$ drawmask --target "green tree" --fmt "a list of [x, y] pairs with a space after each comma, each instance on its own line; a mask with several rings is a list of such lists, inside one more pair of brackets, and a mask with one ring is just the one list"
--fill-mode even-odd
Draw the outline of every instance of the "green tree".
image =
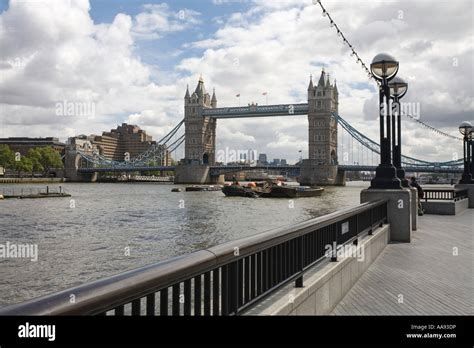
[[28, 157], [32, 162], [33, 168], [33, 172], [44, 172], [44, 168], [41, 162], [41, 152], [38, 147], [34, 149], [30, 149], [28, 152]]
[[31, 149], [28, 153], [28, 158], [30, 158], [33, 168], [33, 170], [43, 172], [45, 175], [50, 169], [55, 168], [63, 168], [63, 164], [61, 159], [60, 154], [51, 147], [41, 147], [39, 148]]
[[13, 152], [9, 147], [8, 145], [0, 145], [0, 166], [11, 169], [14, 168], [15, 164], [15, 156]]
[[15, 168], [19, 175], [21, 176], [22, 173], [32, 173], [33, 171], [33, 163], [30, 158], [23, 156], [20, 161], [15, 162]]

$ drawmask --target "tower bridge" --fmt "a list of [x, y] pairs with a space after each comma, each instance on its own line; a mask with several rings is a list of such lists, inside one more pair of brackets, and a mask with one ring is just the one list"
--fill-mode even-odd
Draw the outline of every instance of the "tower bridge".
[[337, 136], [338, 124], [336, 115], [338, 114], [338, 92], [336, 82], [332, 84], [327, 73], [323, 69], [318, 83], [314, 84], [311, 76], [308, 88], [308, 102], [304, 104], [285, 104], [260, 106], [256, 104], [252, 104], [245, 107], [231, 107], [217, 108], [217, 97], [214, 89], [212, 97], [206, 91], [204, 82], [201, 77], [195, 90], [191, 95], [188, 87], [184, 98], [185, 106], [185, 154], [184, 165], [177, 167], [175, 176], [177, 183], [214, 183], [219, 180], [217, 176], [211, 174], [218, 172], [214, 168], [211, 172], [211, 167], [215, 165], [216, 124], [218, 119], [268, 117], [285, 116], [289, 117], [307, 115], [308, 119], [309, 159], [303, 161], [300, 170], [300, 182], [305, 185], [331, 185], [343, 183], [343, 176], [337, 171]]
[[[237, 107], [219, 107], [215, 89], [211, 96], [206, 90], [204, 80], [200, 78], [192, 94], [187, 86], [184, 101], [184, 119], [153, 147], [128, 161], [114, 161], [107, 158], [91, 144], [75, 145], [66, 151], [66, 171], [68, 178], [74, 181], [95, 181], [97, 173], [118, 172], [175, 171], [176, 183], [202, 184], [223, 182], [223, 173], [268, 169], [276, 169], [297, 174], [302, 185], [343, 185], [346, 171], [372, 171], [376, 168], [381, 146], [356, 129], [339, 115], [339, 95], [336, 82], [331, 83], [328, 74], [323, 70], [317, 83], [310, 79], [307, 94], [307, 103], [264, 105], [253, 104]], [[216, 133], [217, 119], [227, 119], [278, 117], [291, 117], [308, 116], [308, 159], [303, 160], [298, 167], [292, 166], [282, 167], [222, 166], [216, 165]], [[436, 163], [402, 156], [403, 165], [408, 172], [443, 173], [462, 173], [463, 159]], [[185, 156], [178, 165], [165, 167], [156, 165], [165, 155], [165, 151], [172, 152], [184, 144]], [[184, 134], [178, 135], [184, 124]], [[351, 141], [350, 145], [344, 144], [345, 139]], [[372, 163], [368, 158], [372, 154]]]

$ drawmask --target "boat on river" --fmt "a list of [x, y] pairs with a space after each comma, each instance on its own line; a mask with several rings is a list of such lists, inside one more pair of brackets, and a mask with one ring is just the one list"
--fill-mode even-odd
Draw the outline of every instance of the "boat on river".
[[227, 185], [222, 188], [222, 191], [226, 196], [231, 197], [244, 197], [257, 198], [260, 196], [257, 191], [253, 190], [254, 189], [244, 187], [239, 185]]
[[195, 185], [187, 187], [186, 187], [185, 191], [188, 192], [203, 192], [216, 191], [220, 191], [221, 189], [222, 188], [218, 185]]
[[283, 186], [273, 185], [269, 194], [264, 194], [264, 198], [268, 197], [273, 198], [295, 198], [310, 197], [314, 197], [321, 196], [324, 190], [323, 188], [315, 188], [300, 186]]
[[233, 197], [272, 198], [291, 198], [314, 197], [320, 196], [324, 190], [323, 188], [315, 188], [299, 186], [284, 186], [274, 184], [276, 185], [268, 186], [245, 187], [238, 185], [230, 185], [222, 187], [222, 192], [227, 196]]

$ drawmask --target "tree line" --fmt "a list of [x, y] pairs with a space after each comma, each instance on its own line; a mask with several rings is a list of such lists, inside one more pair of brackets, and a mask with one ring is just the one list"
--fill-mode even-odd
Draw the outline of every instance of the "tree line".
[[8, 145], [1, 144], [0, 147], [0, 167], [18, 172], [18, 174], [25, 173], [33, 174], [34, 173], [41, 173], [45, 176], [50, 169], [54, 169], [63, 168], [63, 163], [60, 154], [51, 147], [38, 147], [29, 150], [27, 155], [23, 156], [18, 153], [13, 152]]

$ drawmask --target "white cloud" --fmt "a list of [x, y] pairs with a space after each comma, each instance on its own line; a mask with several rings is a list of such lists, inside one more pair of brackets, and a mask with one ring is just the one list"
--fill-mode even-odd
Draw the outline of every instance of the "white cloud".
[[172, 12], [166, 3], [160, 4], [147, 4], [143, 6], [144, 12], [138, 14], [134, 20], [133, 34], [139, 38], [144, 39], [155, 39], [163, 37], [167, 33], [182, 31], [190, 27], [201, 23], [199, 19], [200, 13], [189, 9], [182, 9], [177, 12]]
[[[337, 79], [340, 95], [340, 113], [344, 118], [373, 139], [378, 141], [377, 98], [375, 86], [351, 57], [348, 50], [317, 6], [312, 6], [310, 1], [256, 1], [248, 11], [234, 14], [213, 36], [200, 41], [188, 43], [189, 47], [205, 49], [203, 55], [183, 60], [178, 69], [194, 74], [201, 72], [210, 77], [217, 88], [220, 105], [236, 105], [236, 100], [233, 96], [238, 92], [242, 94], [242, 104], [253, 101], [264, 102], [260, 92], [268, 91], [271, 103], [300, 102], [305, 100], [309, 73], [318, 74], [322, 65]], [[410, 84], [409, 92], [404, 101], [421, 104], [421, 121], [437, 126], [449, 133], [455, 133], [458, 123], [471, 117], [474, 110], [472, 77], [473, 31], [471, 17], [473, 3], [463, 0], [454, 5], [438, 2], [377, 2], [340, 1], [324, 3], [349, 40], [369, 65], [373, 56], [382, 51], [392, 52], [401, 62], [400, 76], [406, 77]], [[307, 138], [307, 126], [301, 124], [302, 130], [289, 127], [294, 122], [283, 119], [257, 120], [265, 129], [250, 128], [251, 121], [242, 121], [239, 126], [255, 135], [260, 152], [267, 151], [296, 159], [290, 138], [299, 135], [294, 141], [304, 142]], [[404, 135], [404, 152], [433, 160], [450, 157], [460, 146], [448, 138], [444, 139], [422, 128], [423, 140], [408, 130]], [[406, 119], [406, 127], [421, 127]], [[444, 13], [433, 21], [427, 19], [437, 13]], [[436, 150], [438, 155], [432, 155], [428, 148]], [[453, 67], [454, 59], [460, 63]]]
[[[144, 63], [134, 50], [137, 40], [162, 38], [168, 34], [189, 29], [204, 20], [204, 15], [185, 9], [181, 12], [174, 12], [165, 4], [145, 5], [142, 12], [134, 17], [119, 13], [110, 24], [94, 24], [89, 13], [89, 1], [43, 1], [39, 3], [12, 0], [8, 9], [0, 15], [0, 136], [35, 136], [98, 133], [124, 121], [136, 123], [158, 138], [182, 118], [185, 85], [194, 87], [200, 74], [204, 76], [208, 90], [216, 86], [219, 107], [239, 105], [235, 95], [240, 92], [242, 105], [252, 102], [265, 103], [262, 92], [268, 92], [269, 103], [296, 103], [305, 101], [309, 74], [318, 75], [323, 65], [338, 82], [340, 114], [357, 128], [378, 141], [377, 102], [375, 87], [356, 63], [317, 6], [310, 1], [272, 1], [256, 0], [244, 3], [240, 12], [219, 17], [220, 28], [214, 33], [196, 41], [194, 31], [184, 49], [198, 49], [199, 54], [180, 60], [181, 50], [176, 51], [176, 69], [170, 73]], [[421, 120], [455, 134], [459, 121], [471, 118], [474, 109], [473, 94], [473, 52], [472, 1], [444, 2], [411, 1], [373, 2], [348, 1], [324, 2], [333, 17], [367, 63], [380, 51], [392, 52], [401, 62], [400, 76], [405, 76], [411, 85], [405, 101], [421, 103]], [[218, 141], [220, 146], [238, 149], [252, 147], [273, 157], [297, 160], [296, 149], [307, 145], [307, 117], [295, 119], [286, 118], [218, 121]], [[410, 121], [404, 121], [404, 150], [407, 154], [428, 159], [451, 158], [454, 151], [461, 151], [456, 143], [432, 134]], [[93, 119], [54, 116], [54, 104], [63, 100], [95, 103], [96, 114]], [[214, 0], [216, 5], [230, 2]]]
[[[17, 136], [22, 135], [37, 136], [54, 135], [62, 137], [70, 136], [73, 129], [76, 134], [87, 133], [97, 133], [111, 128], [114, 124], [119, 123], [129, 114], [136, 114], [146, 110], [154, 110], [161, 122], [167, 117], [180, 117], [182, 90], [174, 85], [158, 85], [151, 82], [151, 70], [134, 52], [133, 18], [124, 14], [117, 14], [112, 23], [94, 25], [89, 14], [89, 5], [87, 1], [46, 1], [39, 3], [12, 0], [9, 9], [0, 15], [1, 67], [0, 74], [0, 110], [1, 136]], [[63, 101], [94, 104], [96, 113], [91, 117], [58, 117], [55, 113], [55, 105]], [[173, 121], [169, 121], [161, 126], [164, 131]], [[156, 135], [162, 133], [157, 127]], [[152, 126], [159, 127], [155, 122]]]

